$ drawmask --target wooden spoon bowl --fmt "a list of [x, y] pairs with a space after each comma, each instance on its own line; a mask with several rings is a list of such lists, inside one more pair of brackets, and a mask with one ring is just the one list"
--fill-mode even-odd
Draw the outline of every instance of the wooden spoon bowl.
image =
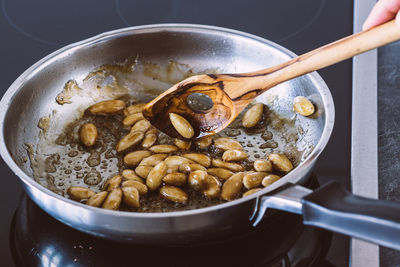
[[[223, 89], [223, 83], [217, 81], [210, 75], [194, 76], [175, 85], [149, 103], [147, 105], [143, 111], [143, 115], [155, 126], [162, 131], [170, 136], [182, 138], [170, 122], [169, 113], [175, 113], [184, 117], [194, 128], [194, 136], [197, 138], [215, 134], [225, 128], [240, 112], [236, 112], [237, 106], [227, 93]], [[212, 100], [213, 104], [211, 108], [205, 111], [194, 110], [188, 103], [188, 97], [194, 93], [203, 94], [207, 96]]]

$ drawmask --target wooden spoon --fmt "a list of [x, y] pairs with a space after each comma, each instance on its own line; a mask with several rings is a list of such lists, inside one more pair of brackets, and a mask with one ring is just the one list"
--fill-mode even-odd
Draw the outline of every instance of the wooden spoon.
[[[213, 74], [192, 76], [173, 86], [146, 105], [143, 112], [144, 117], [150, 121], [153, 125], [170, 136], [184, 139], [172, 125], [170, 120], [169, 113], [177, 113], [186, 119], [194, 129], [193, 139], [215, 134], [227, 127], [254, 98], [276, 85], [283, 82], [339, 62], [372, 49], [382, 46], [400, 39], [400, 28], [393, 20], [380, 26], [347, 37], [314, 50], [274, 67], [253, 72], [238, 74]], [[203, 105], [195, 107], [189, 102], [193, 99], [200, 102], [204, 101]]]

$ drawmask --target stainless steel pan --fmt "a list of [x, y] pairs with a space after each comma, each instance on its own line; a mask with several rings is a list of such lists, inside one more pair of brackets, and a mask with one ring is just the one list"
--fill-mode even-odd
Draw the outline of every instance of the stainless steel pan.
[[[267, 207], [283, 209], [303, 215], [305, 223], [352, 235], [399, 249], [400, 231], [399, 223], [400, 215], [398, 206], [392, 203], [361, 199], [342, 192], [334, 184], [314, 192], [298, 186], [307, 182], [315, 162], [327, 143], [333, 128], [334, 120], [334, 107], [331, 95], [326, 85], [317, 73], [308, 74], [280, 85], [261, 96], [256, 100], [267, 104], [270, 108], [284, 117], [293, 117], [291, 103], [295, 96], [302, 95], [310, 97], [317, 106], [318, 112], [313, 118], [295, 117], [295, 124], [302, 126], [304, 130], [297, 144], [307, 151], [296, 168], [277, 182], [253, 195], [223, 204], [195, 210], [165, 213], [140, 213], [112, 211], [91, 207], [68, 199], [54, 193], [34, 180], [32, 170], [26, 158], [25, 144], [37, 145], [41, 137], [37, 125], [40, 118], [53, 114], [59, 123], [52, 130], [57, 131], [67, 122], [78, 115], [79, 108], [87, 107], [93, 102], [93, 98], [83, 98], [73, 104], [58, 105], [54, 100], [67, 81], [73, 79], [79, 82], [92, 70], [105, 64], [120, 62], [138, 56], [141, 60], [163, 65], [173, 60], [194, 66], [199, 70], [216, 69], [222, 72], [246, 72], [275, 65], [291, 58], [294, 54], [282, 47], [264, 39], [238, 31], [208, 26], [176, 24], [163, 24], [128, 28], [106, 33], [63, 48], [39, 61], [20, 76], [9, 88], [0, 103], [0, 152], [4, 160], [20, 179], [28, 195], [42, 208], [55, 218], [79, 230], [105, 238], [140, 243], [152, 243], [174, 245], [205, 241], [218, 238], [241, 230], [251, 224], [250, 219], [254, 219], [256, 223], [262, 218]], [[133, 91], [139, 97], [146, 92]]]

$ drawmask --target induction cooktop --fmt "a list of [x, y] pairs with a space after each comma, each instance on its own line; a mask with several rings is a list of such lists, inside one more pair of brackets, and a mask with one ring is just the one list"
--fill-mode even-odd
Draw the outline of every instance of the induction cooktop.
[[[1, 0], [0, 31], [3, 37], [0, 43], [1, 62], [0, 89], [2, 95], [14, 80], [27, 68], [46, 55], [68, 44], [88, 38], [105, 31], [137, 25], [164, 23], [188, 23], [214, 25], [243, 31], [263, 37], [279, 44], [298, 54], [303, 53], [352, 33], [353, 17], [353, 2], [345, 0], [330, 1], [324, 0], [298, 0], [264, 1], [250, 0], [246, 1], [232, 0], [213, 1], [209, 0], [196, 1], [172, 0], [158, 0], [138, 1], [116, 0], [112, 1], [98, 0], [81, 1], [77, 0], [61, 1], [40, 0], [36, 1], [20, 0]], [[352, 75], [351, 60], [343, 62], [319, 71], [332, 93], [336, 108], [336, 117], [335, 128], [330, 141], [314, 169], [320, 183], [333, 179], [350, 188], [350, 165], [351, 81]], [[2, 161], [0, 167], [1, 174], [0, 185], [2, 200], [0, 204], [1, 213], [0, 220], [0, 252], [3, 266], [13, 266], [21, 264], [13, 260], [10, 245], [11, 223], [22, 193], [19, 181]], [[337, 234], [333, 234], [323, 263], [338, 266], [347, 266], [349, 261], [349, 238]]]

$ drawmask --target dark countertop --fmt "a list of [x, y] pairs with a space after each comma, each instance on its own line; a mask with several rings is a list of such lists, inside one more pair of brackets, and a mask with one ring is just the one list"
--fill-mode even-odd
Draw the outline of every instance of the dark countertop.
[[[379, 155], [378, 159], [379, 189], [379, 198], [394, 201], [400, 202], [400, 41], [378, 49], [378, 146]], [[380, 249], [381, 266], [398, 266], [400, 263], [400, 252], [385, 248]]]

